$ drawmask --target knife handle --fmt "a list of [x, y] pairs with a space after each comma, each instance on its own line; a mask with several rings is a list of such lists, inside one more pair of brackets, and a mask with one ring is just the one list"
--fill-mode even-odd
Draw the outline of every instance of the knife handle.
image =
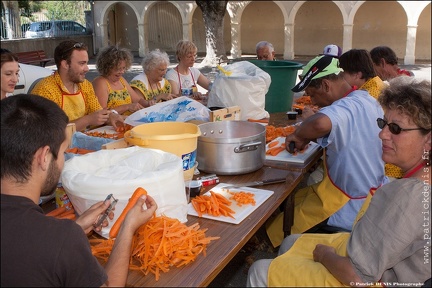
[[294, 153], [295, 146], [295, 142], [294, 141], [290, 141], [289, 145], [288, 149], [289, 148], [288, 152], [292, 154]]

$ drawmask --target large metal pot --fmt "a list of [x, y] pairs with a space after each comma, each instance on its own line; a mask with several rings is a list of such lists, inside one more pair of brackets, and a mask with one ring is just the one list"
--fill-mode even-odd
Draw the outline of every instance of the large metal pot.
[[222, 121], [218, 122], [212, 122], [200, 124], [201, 136], [198, 137], [197, 150], [197, 155], [198, 169], [210, 173], [214, 173], [222, 175], [235, 175], [247, 173], [255, 171], [259, 169], [263, 166], [265, 158], [265, 127], [258, 123], [243, 121]]

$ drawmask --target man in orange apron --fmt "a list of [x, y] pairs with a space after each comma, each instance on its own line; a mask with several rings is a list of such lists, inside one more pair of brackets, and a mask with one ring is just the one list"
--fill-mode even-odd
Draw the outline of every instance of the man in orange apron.
[[88, 48], [84, 43], [80, 43], [73, 40], [67, 40], [62, 42], [55, 48], [54, 57], [57, 66], [57, 70], [54, 74], [39, 81], [31, 93], [44, 97], [56, 103], [63, 109], [69, 118], [69, 121], [75, 123], [77, 131], [82, 131], [91, 126], [100, 126], [105, 124], [109, 124], [116, 128], [118, 123], [123, 123], [124, 119], [114, 110], [107, 110], [102, 108], [96, 96], [91, 83], [85, 79], [85, 75], [89, 70], [88, 65]]
[[[364, 201], [370, 188], [380, 186], [384, 180], [384, 164], [381, 158], [381, 140], [377, 137], [370, 137], [379, 133], [379, 129], [376, 124], [376, 119], [383, 115], [383, 111], [378, 102], [365, 91], [352, 87], [344, 80], [338, 59], [323, 54], [311, 60], [303, 69], [301, 80], [292, 90], [297, 93], [305, 89], [306, 95], [310, 95], [312, 104], [322, 107], [316, 114], [305, 119], [295, 132], [286, 138], [287, 148], [291, 141], [295, 141], [296, 149], [303, 149], [306, 144], [315, 140], [324, 148], [324, 177], [321, 182], [297, 191], [295, 197], [294, 223], [291, 229], [292, 234], [303, 233], [323, 222], [335, 230], [344, 231], [351, 231], [354, 220]], [[284, 237], [282, 228], [283, 216], [281, 214], [267, 224], [267, 233], [274, 247], [279, 246]]]

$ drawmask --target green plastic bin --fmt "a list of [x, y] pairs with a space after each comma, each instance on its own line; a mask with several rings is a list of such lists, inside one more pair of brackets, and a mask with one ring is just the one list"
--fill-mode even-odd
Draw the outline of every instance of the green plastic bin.
[[282, 60], [272, 61], [260, 60], [254, 59], [256, 60], [247, 60], [263, 70], [269, 74], [271, 78], [271, 83], [265, 98], [265, 110], [270, 113], [291, 111], [293, 99], [293, 92], [290, 90], [295, 86], [298, 70], [302, 68], [303, 64], [296, 62]]

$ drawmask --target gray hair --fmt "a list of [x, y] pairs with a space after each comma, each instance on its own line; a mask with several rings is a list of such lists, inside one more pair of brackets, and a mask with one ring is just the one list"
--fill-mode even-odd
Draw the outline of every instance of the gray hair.
[[170, 65], [169, 55], [165, 52], [160, 51], [159, 49], [154, 49], [156, 50], [151, 51], [145, 55], [141, 64], [144, 72], [148, 72], [154, 69], [160, 65], [164, 63], [168, 66]]
[[265, 41], [261, 41], [256, 44], [256, 52], [258, 52], [258, 50], [265, 47], [269, 47], [269, 53], [274, 52], [274, 48], [272, 44], [269, 42]]

